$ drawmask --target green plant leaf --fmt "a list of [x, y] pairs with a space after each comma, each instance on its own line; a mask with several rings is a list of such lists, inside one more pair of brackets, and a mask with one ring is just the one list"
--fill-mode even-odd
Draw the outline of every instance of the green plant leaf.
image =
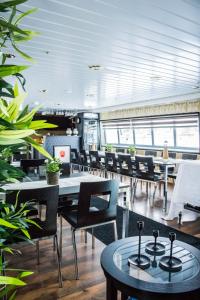
[[27, 130], [1, 130], [0, 133], [0, 140], [1, 138], [6, 139], [19, 139], [24, 138], [33, 134], [34, 134], [34, 130], [30, 129], [25, 129]]
[[26, 16], [30, 14], [34, 13], [39, 9], [36, 8], [32, 8], [34, 9], [31, 9], [21, 14], [20, 13], [20, 17], [19, 15], [15, 21], [15, 25], [16, 25]]
[[3, 226], [8, 228], [17, 229], [17, 227], [11, 223], [7, 221], [2, 219], [1, 217], [0, 219], [0, 226]]
[[0, 26], [2, 26], [4, 28], [9, 29], [12, 33], [12, 31], [17, 32], [23, 35], [27, 35], [27, 33], [23, 30], [12, 24], [4, 20], [0, 19]]
[[35, 273], [34, 272], [28, 271], [24, 271], [20, 274], [20, 278], [23, 278], [31, 275]]
[[9, 140], [9, 139], [0, 138], [0, 145], [8, 145], [19, 144], [24, 143], [23, 139], [14, 139], [16, 140], [12, 139]]
[[17, 278], [8, 276], [0, 276], [0, 285], [9, 285], [22, 286], [26, 285], [26, 283]]
[[41, 146], [35, 141], [31, 138], [29, 137], [24, 138], [25, 141], [30, 144], [38, 151], [43, 155], [49, 159], [51, 160], [53, 159], [51, 155]]
[[0, 11], [5, 9], [7, 8], [11, 8], [9, 7], [15, 6], [26, 2], [29, 0], [14, 0], [10, 1], [7, 1], [3, 3], [0, 3]]
[[32, 121], [30, 125], [29, 126], [30, 129], [39, 130], [39, 129], [48, 128], [54, 128], [58, 127], [57, 125], [49, 123], [46, 123], [46, 120], [35, 120], [37, 121]]
[[12, 75], [20, 72], [28, 68], [28, 66], [24, 66], [10, 65], [0, 65], [0, 77], [4, 77]]
[[32, 62], [36, 61], [30, 56], [25, 53], [18, 48], [14, 42], [12, 42], [12, 45], [13, 47], [22, 57], [31, 62]]

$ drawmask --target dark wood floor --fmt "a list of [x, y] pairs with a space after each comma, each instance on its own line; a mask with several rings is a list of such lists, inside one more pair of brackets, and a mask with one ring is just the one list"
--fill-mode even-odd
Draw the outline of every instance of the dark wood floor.
[[[62, 270], [64, 282], [64, 288], [58, 288], [57, 277], [57, 265], [55, 252], [53, 252], [53, 245], [52, 240], [40, 241], [40, 254], [41, 262], [39, 266], [36, 263], [36, 256], [35, 247], [32, 245], [21, 246], [21, 250], [23, 255], [11, 258], [12, 263], [14, 268], [22, 268], [34, 271], [34, 274], [27, 279], [28, 285], [19, 289], [18, 293], [17, 300], [54, 300], [58, 299], [67, 300], [79, 299], [80, 300], [105, 300], [105, 279], [100, 264], [100, 254], [105, 246], [100, 241], [96, 240], [96, 246], [93, 251], [91, 247], [91, 237], [88, 233], [88, 243], [84, 244], [84, 237], [82, 233], [77, 234], [77, 240], [79, 264], [80, 276], [80, 280], [74, 280], [74, 271], [73, 252], [71, 240], [71, 232], [69, 226], [64, 222], [63, 247], [63, 255]], [[146, 199], [144, 186], [142, 191], [138, 185], [137, 196], [134, 206], [134, 210], [139, 213], [146, 216], [190, 234], [200, 236], [200, 218], [196, 221], [183, 224], [182, 228], [178, 228], [177, 221], [167, 222], [161, 219], [162, 211], [162, 200], [160, 197], [158, 192], [156, 196], [156, 200], [153, 208], [150, 207], [149, 203]]]

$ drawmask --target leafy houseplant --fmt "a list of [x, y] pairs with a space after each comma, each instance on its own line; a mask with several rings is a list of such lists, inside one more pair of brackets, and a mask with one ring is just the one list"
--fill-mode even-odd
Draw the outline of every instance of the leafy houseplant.
[[[24, 176], [24, 173], [19, 169], [13, 167], [6, 161], [10, 155], [9, 147], [26, 145], [30, 145], [49, 159], [52, 159], [51, 155], [42, 148], [31, 136], [39, 129], [56, 127], [55, 125], [49, 124], [44, 120], [37, 121], [33, 121], [34, 116], [39, 107], [35, 108], [30, 111], [27, 104], [21, 112], [21, 107], [26, 96], [26, 93], [21, 93], [16, 83], [14, 89], [9, 77], [14, 77], [18, 79], [23, 89], [26, 81], [21, 72], [29, 67], [25, 65], [17, 65], [13, 63], [13, 58], [15, 58], [15, 52], [27, 60], [32, 62], [32, 58], [21, 50], [17, 45], [21, 42], [25, 42], [31, 40], [37, 33], [33, 31], [27, 30], [23, 27], [19, 27], [22, 19], [28, 15], [36, 11], [36, 8], [23, 12], [16, 6], [29, 0], [1, 0], [0, 3], [0, 91], [0, 147], [4, 149], [0, 159], [0, 185], [6, 181], [11, 182]], [[16, 294], [16, 287], [25, 285], [24, 278], [32, 273], [21, 270], [10, 269], [7, 263], [3, 259], [5, 251], [14, 255], [14, 250], [7, 246], [7, 242], [14, 237], [18, 237], [24, 239], [29, 239], [28, 227], [31, 222], [27, 217], [28, 210], [26, 204], [19, 208], [17, 204], [11, 206], [7, 203], [0, 203], [0, 282], [0, 299], [13, 300]], [[12, 64], [7, 62], [8, 59], [12, 59]]]
[[106, 144], [105, 150], [108, 152], [112, 152], [113, 149], [113, 145], [111, 144]]
[[48, 161], [46, 165], [46, 170], [47, 184], [53, 185], [57, 185], [59, 182], [60, 173], [61, 165], [62, 164], [60, 160], [55, 158], [53, 159]]
[[128, 153], [132, 155], [135, 155], [136, 149], [137, 148], [133, 145], [131, 146], [129, 146], [128, 149]]

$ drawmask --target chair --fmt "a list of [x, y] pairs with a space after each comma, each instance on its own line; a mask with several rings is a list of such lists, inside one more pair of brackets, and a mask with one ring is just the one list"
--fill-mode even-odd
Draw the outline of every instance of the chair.
[[145, 150], [145, 155], [147, 156], [151, 156], [156, 157], [157, 155], [157, 151], [151, 150]]
[[[38, 217], [31, 218], [40, 226], [40, 228], [33, 225], [30, 226], [28, 231], [32, 240], [36, 240], [37, 260], [38, 265], [40, 261], [39, 256], [39, 240], [49, 237], [53, 237], [55, 243], [57, 254], [58, 266], [58, 270], [59, 286], [62, 287], [61, 263], [57, 235], [57, 214], [59, 191], [59, 186], [49, 186], [49, 187], [30, 189], [20, 191], [18, 197], [18, 208], [23, 203], [29, 201], [36, 203], [36, 204], [42, 202], [46, 207], [44, 220]], [[6, 195], [6, 201], [10, 203], [15, 203], [18, 191], [14, 191]], [[14, 240], [10, 242], [15, 242]]]
[[120, 176], [121, 174], [121, 179], [122, 181], [122, 177], [125, 176], [130, 178], [130, 198], [132, 201], [133, 197], [133, 191], [135, 183], [135, 168], [134, 164], [131, 159], [131, 155], [129, 154], [118, 154], [119, 172]]
[[115, 153], [107, 152], [105, 152], [105, 166], [106, 172], [111, 172], [111, 173], [113, 177], [113, 173], [118, 173], [119, 171], [118, 165]]
[[176, 152], [169, 152], [169, 158], [171, 158], [176, 159]]
[[88, 156], [85, 150], [81, 150], [80, 153], [80, 155], [81, 165], [84, 172], [86, 167], [87, 170], [89, 170], [89, 167]]
[[182, 154], [182, 159], [191, 160], [197, 160], [197, 154], [185, 153]]
[[21, 159], [20, 161], [20, 165], [23, 171], [28, 175], [29, 175], [30, 170], [33, 169], [35, 175], [39, 175], [39, 167], [45, 164], [45, 159]]
[[71, 159], [72, 167], [72, 171], [75, 169], [73, 168], [77, 166], [79, 171], [80, 171], [80, 167], [81, 163], [80, 155], [77, 149], [73, 148], [72, 150], [71, 148]]
[[134, 192], [134, 198], [135, 196], [135, 195], [137, 184], [138, 179], [144, 181], [146, 181], [147, 186], [146, 184], [147, 195], [148, 197], [148, 183], [151, 182], [149, 183], [153, 182], [154, 184], [153, 200], [154, 200], [157, 187], [157, 183], [161, 181], [162, 179], [163, 178], [154, 172], [154, 166], [153, 157], [141, 156], [135, 156], [136, 177], [136, 182]]
[[[77, 251], [76, 247], [75, 234], [76, 230], [81, 229], [85, 229], [92, 228], [92, 245], [94, 249], [94, 238], [93, 234], [94, 230], [93, 228], [101, 225], [109, 223], [113, 223], [115, 239], [117, 239], [116, 216], [117, 210], [118, 184], [115, 180], [106, 180], [108, 181], [94, 182], [82, 182], [80, 186], [80, 190], [77, 210], [74, 211], [65, 209], [60, 211], [61, 216], [71, 225], [72, 229], [72, 238], [74, 251], [75, 269], [75, 276], [78, 280], [78, 274]], [[99, 196], [101, 195], [106, 196], [104, 195], [109, 195], [109, 200], [103, 210], [100, 210], [95, 207], [91, 207], [91, 203], [92, 197], [96, 196], [98, 194], [99, 201], [103, 201]]]
[[89, 151], [90, 164], [90, 168], [94, 170], [92, 171], [97, 170], [99, 170], [100, 171], [100, 175], [101, 175], [101, 171], [105, 171], [104, 170], [104, 166], [98, 153], [98, 151], [91, 151], [93, 150]]

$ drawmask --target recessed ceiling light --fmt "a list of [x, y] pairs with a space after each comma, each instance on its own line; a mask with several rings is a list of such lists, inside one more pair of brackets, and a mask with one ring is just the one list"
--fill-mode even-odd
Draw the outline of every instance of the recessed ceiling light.
[[43, 90], [39, 90], [39, 92], [44, 93], [48, 92], [47, 91], [47, 89], [41, 89]]
[[91, 70], [98, 71], [103, 69], [104, 68], [100, 65], [96, 64], [97, 65], [88, 65], [88, 68]]
[[151, 81], [152, 80], [156, 80], [154, 81], [159, 80], [161, 79], [161, 76], [157, 75], [152, 75], [154, 76], [150, 76]]
[[200, 85], [196, 85], [196, 86], [191, 87], [194, 89], [199, 89], [200, 87]]

